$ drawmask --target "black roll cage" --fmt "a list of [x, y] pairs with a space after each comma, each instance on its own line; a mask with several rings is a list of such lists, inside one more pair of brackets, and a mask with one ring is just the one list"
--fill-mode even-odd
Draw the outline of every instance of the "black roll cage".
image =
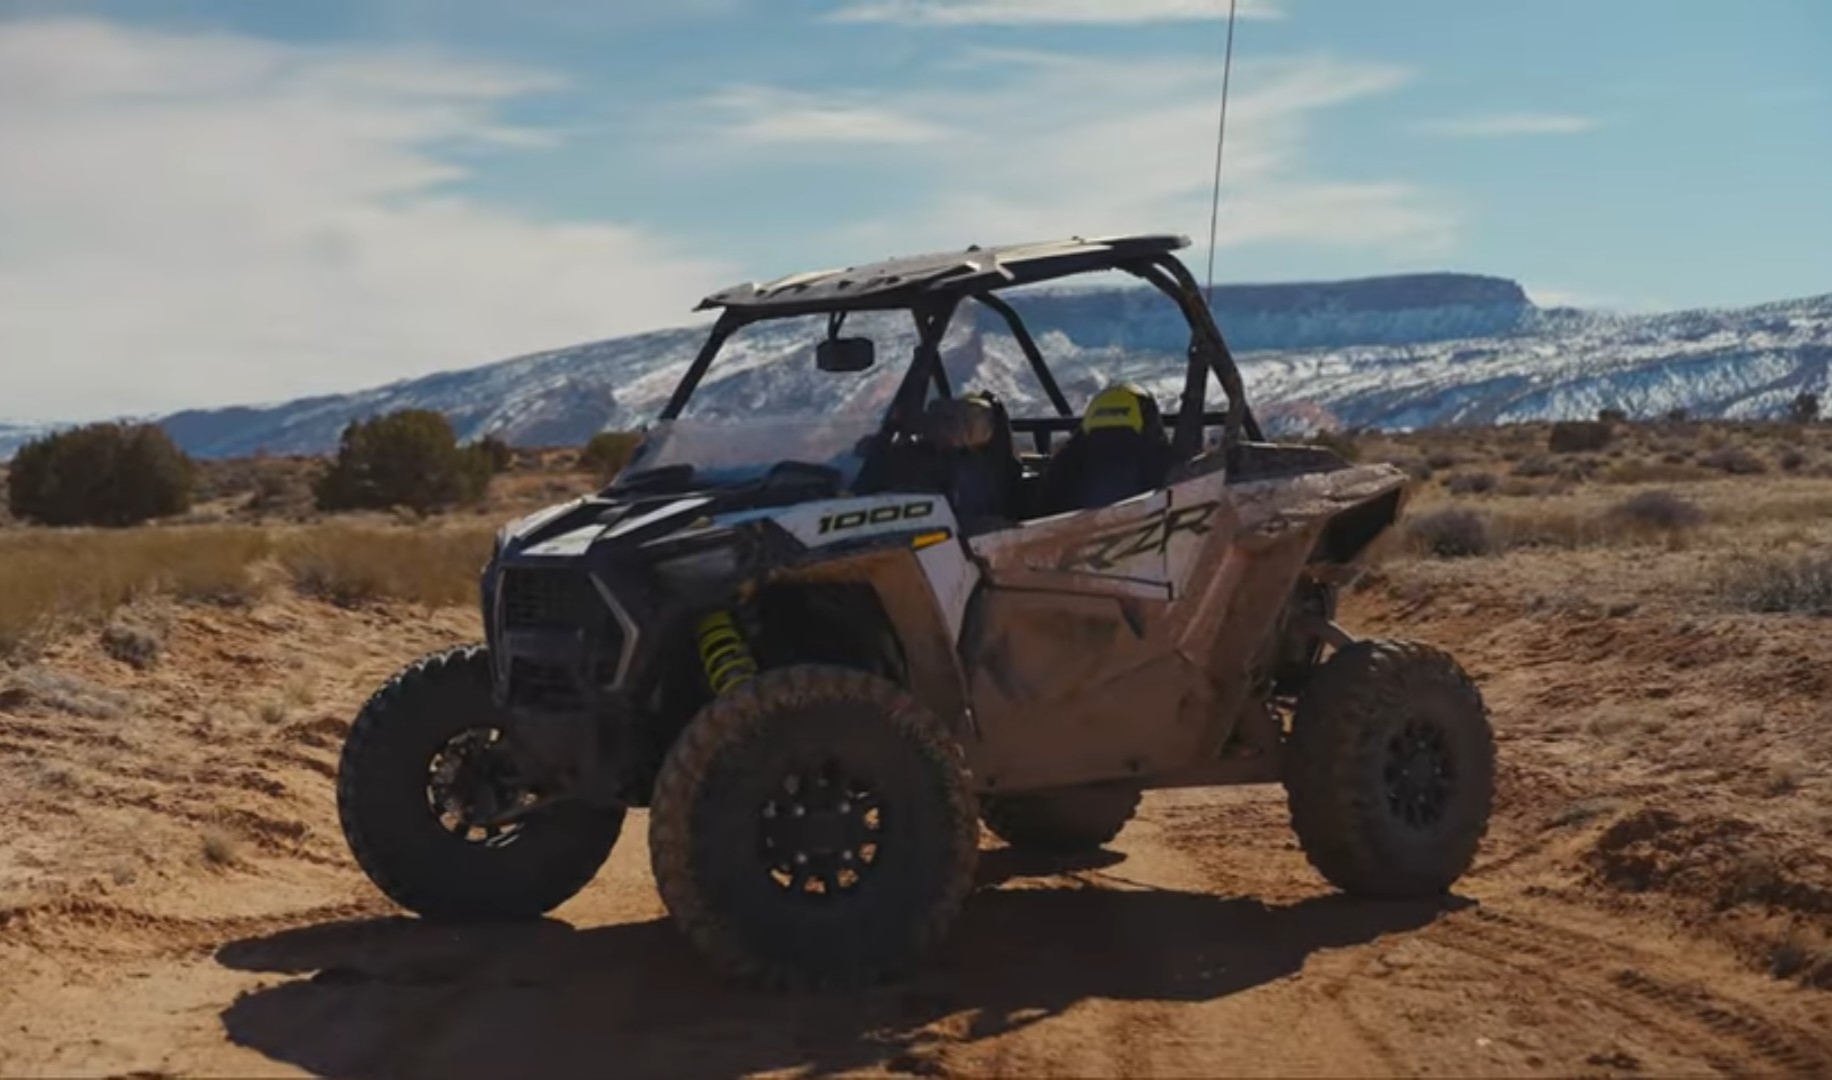
[[[953, 397], [939, 347], [962, 299], [971, 299], [1003, 317], [1056, 412], [1055, 418], [1012, 418], [1013, 431], [1030, 432], [1039, 452], [1047, 453], [1051, 433], [1072, 431], [1080, 424], [1019, 313], [991, 288], [952, 287], [943, 281], [924, 291], [902, 290], [839, 300], [723, 306], [706, 340], [657, 418], [664, 421], [677, 419], [730, 335], [753, 323], [820, 313], [833, 319], [849, 311], [910, 311], [919, 333], [915, 355], [896, 392], [886, 423], [916, 413], [926, 396], [925, 383], [932, 383], [939, 397]], [[1192, 332], [1179, 408], [1165, 417], [1172, 430], [1172, 460], [1187, 461], [1199, 451], [1204, 426], [1221, 423], [1223, 448], [1231, 448], [1243, 440], [1260, 442], [1265, 438], [1247, 403], [1237, 365], [1192, 273], [1170, 252], [1155, 252], [1138, 256], [1089, 261], [1075, 269], [1040, 279], [1046, 280], [1106, 269], [1120, 269], [1150, 284], [1177, 304]], [[1225, 412], [1203, 411], [1209, 374], [1218, 379], [1228, 402]]]

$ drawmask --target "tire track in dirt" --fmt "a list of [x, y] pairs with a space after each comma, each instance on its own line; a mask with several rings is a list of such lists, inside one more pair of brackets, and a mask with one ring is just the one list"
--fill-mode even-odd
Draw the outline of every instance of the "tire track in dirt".
[[1654, 960], [1613, 943], [1548, 922], [1476, 908], [1462, 917], [1445, 920], [1424, 932], [1427, 939], [1576, 995], [1631, 1022], [1656, 1030], [1718, 1070], [1742, 1073], [1752, 1055], [1791, 1075], [1820, 1076], [1832, 1071], [1832, 1037], [1764, 1019], [1702, 988], [1647, 974]]

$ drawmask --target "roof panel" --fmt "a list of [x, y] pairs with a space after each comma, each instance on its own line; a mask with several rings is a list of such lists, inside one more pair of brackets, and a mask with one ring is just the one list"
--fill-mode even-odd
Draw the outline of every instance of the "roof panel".
[[1143, 235], [1088, 239], [1079, 238], [988, 247], [972, 247], [959, 251], [905, 256], [859, 266], [795, 274], [764, 283], [744, 283], [706, 296], [698, 309], [721, 307], [750, 310], [892, 306], [921, 294], [955, 290], [963, 293], [1041, 281], [1102, 268], [1127, 259], [1170, 252], [1188, 246], [1188, 238], [1176, 235]]

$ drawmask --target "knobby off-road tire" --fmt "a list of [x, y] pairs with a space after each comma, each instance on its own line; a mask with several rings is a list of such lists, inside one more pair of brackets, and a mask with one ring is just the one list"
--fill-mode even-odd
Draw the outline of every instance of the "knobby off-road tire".
[[1132, 783], [1093, 784], [1036, 793], [982, 797], [982, 818], [988, 829], [1015, 848], [1049, 854], [1065, 855], [1095, 851], [1113, 840], [1133, 816], [1141, 798], [1140, 788]]
[[353, 855], [370, 879], [396, 904], [430, 918], [505, 919], [538, 917], [571, 897], [589, 882], [608, 856], [620, 833], [624, 813], [573, 802], [560, 803], [524, 820], [498, 847], [462, 837], [442, 824], [429, 800], [429, 767], [453, 738], [471, 730], [501, 729], [504, 719], [491, 700], [490, 662], [485, 648], [470, 645], [427, 656], [395, 675], [364, 706], [350, 729], [341, 757], [337, 789], [340, 823]]
[[1493, 801], [1494, 747], [1487, 711], [1478, 691], [1452, 657], [1430, 646], [1402, 641], [1362, 641], [1336, 652], [1323, 666], [1298, 701], [1287, 755], [1285, 784], [1292, 823], [1307, 858], [1331, 883], [1349, 893], [1379, 896], [1427, 896], [1443, 893], [1467, 870], [1486, 831]]
[[978, 814], [959, 745], [941, 723], [904, 690], [884, 679], [841, 667], [803, 665], [764, 672], [706, 706], [675, 741], [658, 776], [650, 812], [652, 867], [664, 905], [695, 948], [728, 976], [763, 985], [804, 988], [866, 985], [906, 974], [946, 935], [972, 885], [977, 854]]

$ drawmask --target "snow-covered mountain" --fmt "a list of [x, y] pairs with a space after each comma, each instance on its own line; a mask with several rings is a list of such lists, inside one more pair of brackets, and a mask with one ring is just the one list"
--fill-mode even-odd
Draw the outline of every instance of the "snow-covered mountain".
[[[1799, 390], [1825, 391], [1832, 354], [1832, 294], [1747, 308], [1630, 316], [1535, 307], [1517, 284], [1502, 278], [1429, 273], [1334, 283], [1226, 286], [1213, 297], [1218, 319], [1238, 355], [1255, 408], [1281, 427], [1337, 424], [1394, 428], [1591, 416], [1605, 406], [1649, 416], [1684, 407], [1696, 415], [1748, 418], [1779, 415]], [[704, 326], [593, 342], [346, 394], [260, 406], [180, 412], [161, 421], [184, 447], [201, 456], [327, 451], [353, 419], [401, 407], [433, 408], [448, 414], [465, 439], [492, 432], [522, 445], [577, 444], [601, 429], [637, 426], [657, 412], [703, 340]], [[1187, 337], [1182, 319], [1161, 295], [1144, 288], [1054, 289], [1009, 293], [1073, 402], [1113, 377], [1143, 382], [1174, 401]], [[819, 319], [755, 325], [731, 341], [694, 397], [693, 413], [742, 415], [781, 406], [822, 414], [879, 399], [916, 340], [905, 319], [854, 316], [846, 331], [873, 335], [881, 362], [875, 375], [866, 378], [821, 374], [811, 362], [811, 344], [825, 332]], [[1048, 409], [1018, 347], [994, 312], [966, 304], [945, 344], [954, 384], [993, 388], [1019, 411]], [[31, 433], [0, 427], [0, 455]]]

